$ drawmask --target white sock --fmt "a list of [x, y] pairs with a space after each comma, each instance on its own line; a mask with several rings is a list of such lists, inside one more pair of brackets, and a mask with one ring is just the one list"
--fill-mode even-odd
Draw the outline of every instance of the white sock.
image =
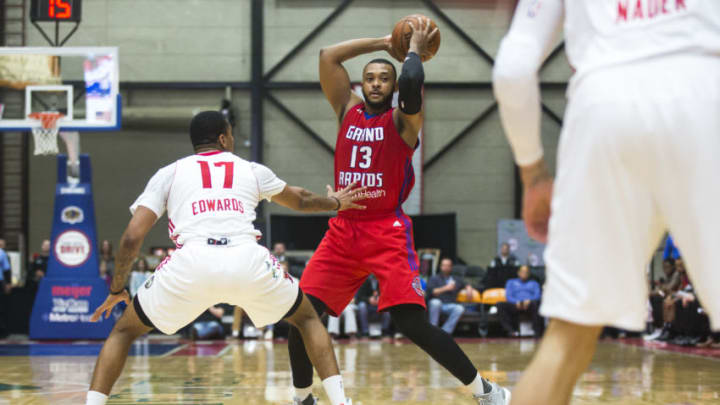
[[322, 381], [325, 391], [329, 398], [332, 405], [342, 405], [346, 402], [346, 398], [341, 374], [333, 376], [329, 377]]
[[305, 399], [309, 395], [312, 393], [312, 384], [311, 386], [304, 388], [299, 388], [295, 387], [295, 398], [299, 399], [301, 401]]
[[87, 395], [86, 404], [87, 405], [105, 405], [108, 398], [108, 396], [99, 392], [95, 391], [88, 391]]
[[475, 379], [469, 385], [474, 395], [481, 395], [486, 393], [481, 375], [478, 373]]

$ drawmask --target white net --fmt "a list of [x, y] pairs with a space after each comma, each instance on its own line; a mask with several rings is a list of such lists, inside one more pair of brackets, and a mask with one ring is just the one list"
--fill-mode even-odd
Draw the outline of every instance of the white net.
[[59, 127], [49, 128], [43, 128], [42, 126], [33, 128], [32, 131], [34, 139], [34, 155], [38, 156], [39, 155], [55, 155], [59, 153], [57, 138], [59, 131]]
[[55, 112], [31, 113], [29, 118], [41, 121], [41, 125], [37, 127], [33, 127], [32, 130], [34, 141], [34, 155], [55, 155], [59, 153], [57, 138], [60, 129], [57, 125], [57, 121], [65, 115]]

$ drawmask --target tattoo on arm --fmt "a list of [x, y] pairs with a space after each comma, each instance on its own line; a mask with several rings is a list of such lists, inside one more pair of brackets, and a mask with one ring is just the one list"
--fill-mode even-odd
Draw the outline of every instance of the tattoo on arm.
[[115, 274], [114, 274], [110, 290], [112, 292], [117, 292], [126, 287], [133, 262], [137, 255], [142, 243], [136, 243], [126, 238], [123, 234], [118, 251], [115, 257]]
[[303, 188], [300, 192], [300, 202], [299, 209], [302, 211], [331, 211], [337, 209], [337, 200], [319, 195], [311, 192]]

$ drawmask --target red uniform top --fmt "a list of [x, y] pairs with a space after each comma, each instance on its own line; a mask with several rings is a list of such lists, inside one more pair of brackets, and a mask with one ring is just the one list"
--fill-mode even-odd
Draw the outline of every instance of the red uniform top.
[[406, 199], [414, 184], [414, 170], [412, 164], [414, 149], [407, 145], [398, 132], [393, 121], [393, 108], [379, 115], [371, 115], [366, 112], [365, 105], [361, 103], [348, 110], [338, 133], [335, 154], [335, 189], [344, 187], [355, 181], [361, 186], [368, 186], [366, 198], [358, 203], [366, 206], [366, 210], [345, 210], [340, 212], [338, 216], [350, 219], [371, 219], [395, 214], [401, 211], [401, 205]]

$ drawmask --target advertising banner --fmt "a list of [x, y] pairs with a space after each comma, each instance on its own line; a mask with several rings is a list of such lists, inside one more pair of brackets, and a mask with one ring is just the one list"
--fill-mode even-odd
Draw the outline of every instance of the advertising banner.
[[80, 183], [68, 182], [67, 173], [67, 155], [58, 155], [58, 178], [55, 195], [54, 214], [51, 237], [51, 248], [46, 276], [41, 280], [33, 308], [30, 325], [30, 339], [105, 339], [122, 311], [118, 307], [110, 318], [96, 323], [90, 323], [90, 317], [94, 309], [102, 303], [108, 294], [108, 288], [105, 281], [99, 277], [99, 257], [97, 246], [96, 226], [92, 194], [90, 161], [88, 155], [80, 155]]

